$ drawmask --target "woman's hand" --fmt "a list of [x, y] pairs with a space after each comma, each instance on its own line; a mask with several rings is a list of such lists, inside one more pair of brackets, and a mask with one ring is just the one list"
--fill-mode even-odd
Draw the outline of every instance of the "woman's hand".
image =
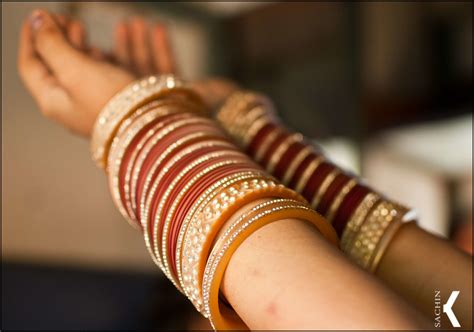
[[74, 132], [89, 137], [91, 133], [96, 117], [105, 104], [117, 93], [136, 78], [134, 74], [122, 67], [106, 62], [99, 52], [85, 52], [84, 47], [84, 39], [83, 28], [73, 23], [64, 31], [66, 23], [56, 19], [50, 14], [43, 10], [36, 10], [23, 25], [20, 38], [20, 46], [18, 58], [18, 66], [21, 77], [44, 115], [60, 123]]
[[[117, 63], [123, 67], [135, 71], [142, 75], [146, 75], [166, 73], [178, 74], [175, 57], [167, 28], [162, 24], [148, 25], [142, 17], [136, 17], [128, 21], [119, 23], [115, 28], [115, 35], [114, 58]], [[191, 84], [201, 96], [211, 109], [215, 109], [233, 92], [239, 88], [234, 82], [229, 80], [220, 78], [211, 78], [203, 80], [191, 82]]]

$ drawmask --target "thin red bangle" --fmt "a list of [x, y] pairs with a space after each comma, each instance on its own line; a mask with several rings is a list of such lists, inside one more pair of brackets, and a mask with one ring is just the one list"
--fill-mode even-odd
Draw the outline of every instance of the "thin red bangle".
[[276, 139], [272, 142], [262, 158], [261, 165], [265, 168], [267, 167], [270, 160], [274, 153], [283, 141], [285, 141], [291, 134], [286, 131], [281, 131], [278, 135]]
[[368, 193], [373, 191], [369, 188], [361, 184], [357, 184], [348, 194], [343, 201], [341, 205], [336, 214], [332, 224], [338, 235], [341, 236], [348, 221], [352, 214]]
[[294, 174], [289, 183], [289, 187], [291, 188], [295, 188], [300, 178], [304, 172], [311, 162], [317, 159], [317, 156], [314, 154], [310, 154], [306, 157], [305, 157], [298, 167], [296, 169]]
[[298, 153], [304, 149], [307, 145], [301, 142], [296, 141], [292, 143], [285, 153], [283, 154], [281, 158], [277, 163], [274, 172], [274, 176], [280, 179], [283, 177], [285, 172], [290, 165], [293, 160], [298, 154]]
[[310, 202], [311, 202], [318, 189], [328, 174], [333, 171], [336, 167], [328, 161], [323, 161], [319, 166], [313, 173], [309, 178], [301, 194]]
[[259, 147], [262, 143], [267, 135], [269, 135], [272, 131], [276, 129], [277, 127], [278, 126], [273, 123], [268, 123], [265, 125], [259, 130], [250, 143], [246, 148], [246, 153], [253, 157], [255, 157], [255, 155]]
[[137, 216], [141, 218], [141, 212], [139, 206], [141, 198], [143, 194], [147, 195], [148, 193], [143, 193], [146, 178], [148, 177], [151, 169], [156, 161], [168, 147], [170, 145], [181, 137], [184, 137], [190, 133], [206, 129], [206, 134], [202, 136], [191, 139], [179, 146], [179, 148], [174, 150], [163, 159], [160, 166], [155, 169], [151, 177], [151, 182], [154, 180], [164, 165], [177, 153], [188, 146], [199, 141], [205, 141], [211, 139], [224, 141], [225, 139], [224, 134], [220, 135], [219, 131], [215, 130], [210, 130], [211, 126], [205, 126], [202, 124], [198, 124], [194, 123], [194, 124], [181, 127], [165, 136], [156, 144], [150, 150], [145, 159], [139, 172], [136, 189], [136, 196]]
[[318, 211], [321, 215], [325, 216], [331, 204], [335, 198], [342, 189], [346, 183], [350, 181], [353, 178], [343, 173], [339, 173], [330, 185], [327, 190], [322, 197], [320, 202], [318, 206]]

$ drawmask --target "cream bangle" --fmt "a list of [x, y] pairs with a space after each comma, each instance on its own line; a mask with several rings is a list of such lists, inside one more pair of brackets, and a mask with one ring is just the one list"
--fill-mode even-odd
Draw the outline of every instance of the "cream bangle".
[[311, 202], [311, 207], [316, 210], [323, 196], [331, 184], [334, 180], [341, 172], [340, 170], [336, 168], [327, 175], [319, 187], [316, 193]]
[[170, 75], [164, 75], [160, 76], [151, 76], [145, 79], [132, 83], [127, 87], [112, 98], [99, 114], [93, 129], [91, 141], [91, 148], [92, 158], [100, 168], [105, 168], [110, 143], [115, 132], [121, 123], [130, 113], [154, 99], [174, 89], [183, 88], [183, 82]]

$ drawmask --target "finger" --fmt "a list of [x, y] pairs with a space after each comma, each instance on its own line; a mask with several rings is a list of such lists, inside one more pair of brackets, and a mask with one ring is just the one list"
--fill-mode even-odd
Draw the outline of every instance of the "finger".
[[160, 24], [156, 24], [153, 28], [152, 32], [151, 43], [154, 62], [156, 67], [160, 73], [176, 73], [175, 58], [172, 49], [168, 33], [164, 25]]
[[130, 47], [131, 49], [130, 40], [130, 30], [128, 25], [124, 22], [120, 22], [115, 28], [114, 36], [115, 40], [114, 45], [114, 49], [113, 53], [116, 60], [120, 65], [130, 68], [131, 66], [131, 54]]
[[49, 71], [47, 67], [37, 56], [34, 49], [32, 37], [31, 24], [29, 21], [25, 21], [22, 26], [20, 36], [18, 56], [18, 69], [21, 77], [26, 86], [34, 98], [40, 106], [40, 107], [45, 104], [44, 97], [48, 95], [44, 91], [58, 85], [57, 81]]
[[64, 32], [66, 32], [68, 24], [69, 24], [69, 19], [66, 15], [60, 14], [56, 14], [58, 15], [53, 15], [53, 17]]
[[150, 45], [147, 37], [148, 33], [146, 24], [144, 20], [140, 18], [134, 18], [130, 24], [131, 30], [132, 62], [138, 73], [142, 75], [153, 74], [154, 70], [152, 66]]
[[74, 48], [68, 41], [51, 15], [45, 11], [39, 10], [33, 13], [32, 18], [32, 22], [37, 22], [32, 24], [33, 32], [33, 37], [35, 48], [41, 58], [47, 65], [57, 79], [64, 85], [73, 84], [85, 66], [95, 65], [92, 59]]
[[68, 26], [67, 35], [70, 42], [74, 47], [80, 50], [84, 50], [86, 47], [86, 34], [85, 29], [83, 25], [80, 21], [76, 20], [71, 20]]

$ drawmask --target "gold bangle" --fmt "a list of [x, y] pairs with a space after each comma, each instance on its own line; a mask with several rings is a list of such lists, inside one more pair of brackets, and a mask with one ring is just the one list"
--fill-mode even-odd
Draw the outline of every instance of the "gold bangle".
[[303, 160], [314, 151], [312, 146], [306, 146], [301, 150], [291, 162], [284, 174], [283, 178], [282, 183], [287, 186], [289, 184], [293, 177], [296, 170]]
[[331, 184], [335, 179], [341, 172], [340, 170], [336, 168], [327, 175], [319, 187], [316, 193], [311, 202], [311, 207], [316, 210], [323, 196]]
[[257, 149], [253, 159], [260, 163], [264, 155], [269, 147], [283, 131], [281, 128], [277, 127], [266, 136], [263, 141]]
[[300, 177], [295, 187], [295, 191], [299, 193], [303, 192], [304, 189], [307, 183], [307, 182], [311, 176], [321, 164], [325, 159], [323, 155], [319, 155], [316, 159], [312, 160], [308, 166], [306, 168]]
[[105, 168], [107, 163], [107, 155], [113, 135], [121, 123], [130, 113], [151, 101], [158, 98], [175, 89], [184, 88], [184, 83], [173, 76], [169, 75], [163, 75], [161, 76], [152, 76], [132, 83], [112, 98], [100, 112], [94, 125], [91, 141], [91, 148], [92, 158], [100, 168]]
[[329, 208], [327, 213], [326, 214], [326, 218], [330, 224], [331, 223], [332, 223], [336, 213], [345, 197], [347, 196], [350, 191], [354, 188], [357, 183], [357, 179], [353, 178], [346, 183], [334, 199]]
[[232, 311], [220, 306], [219, 299], [219, 293], [222, 279], [226, 268], [233, 254], [244, 240], [260, 228], [272, 222], [290, 218], [303, 220], [312, 223], [324, 237], [337, 246], [337, 237], [334, 230], [322, 217], [305, 205], [299, 202], [282, 200], [273, 200], [261, 204], [254, 208], [251, 215], [245, 214], [230, 226], [226, 230], [217, 241], [209, 257], [204, 275], [203, 284], [204, 315], [210, 320], [211, 324], [215, 330], [228, 329], [239, 330], [248, 328], [238, 316]]
[[234, 185], [227, 190], [221, 190], [217, 196], [203, 206], [200, 211], [196, 212], [193, 216], [186, 232], [186, 238], [183, 250], [183, 257], [189, 258], [182, 261], [182, 266], [183, 274], [186, 278], [184, 284], [184, 289], [189, 298], [198, 310], [202, 312], [202, 289], [201, 282], [204, 272], [206, 259], [210, 251], [215, 238], [225, 221], [233, 215], [237, 210], [251, 202], [259, 199], [276, 197], [292, 199], [301, 202], [305, 202], [304, 198], [299, 195], [295, 192], [270, 179], [261, 178], [247, 181]]
[[[165, 275], [177, 285], [180, 289], [182, 291], [177, 279], [171, 272], [169, 258], [167, 254], [168, 242], [168, 236], [170, 225], [178, 205], [194, 184], [203, 176], [221, 167], [228, 165], [242, 163], [249, 160], [247, 156], [240, 153], [240, 152], [231, 150], [213, 153], [213, 155], [209, 154], [205, 161], [210, 160], [214, 157], [228, 156], [228, 160], [217, 162], [207, 167], [195, 175], [184, 187], [179, 193], [174, 201], [170, 203], [171, 205], [164, 217], [161, 235], [161, 252], [158, 243], [155, 244], [155, 252], [158, 256], [159, 253], [163, 264]], [[178, 175], [173, 181], [165, 192], [160, 202], [167, 202], [168, 197], [177, 184], [193, 167], [190, 167]], [[159, 220], [155, 218], [155, 225]], [[156, 239], [159, 239], [156, 234]], [[198, 165], [197, 162], [194, 167]], [[203, 161], [205, 156], [204, 154]]]
[[359, 231], [356, 235], [350, 249], [349, 254], [350, 258], [357, 264], [366, 269], [371, 270], [375, 268], [371, 264], [374, 258], [378, 244], [391, 224], [400, 222], [406, 209], [385, 200], [380, 200], [363, 223]]
[[280, 144], [272, 155], [268, 163], [267, 167], [267, 171], [271, 174], [273, 173], [276, 166], [284, 154], [293, 143], [302, 141], [303, 137], [300, 133], [294, 133], [289, 136]]
[[[189, 245], [188, 241], [192, 241], [188, 239], [188, 237], [195, 234], [188, 233], [188, 227], [191, 222], [194, 215], [199, 215], [207, 204], [216, 197], [219, 192], [227, 190], [227, 188], [241, 182], [261, 178], [269, 178], [259, 170], [255, 170], [251, 171], [245, 171], [232, 174], [216, 182], [206, 189], [206, 190], [193, 205], [186, 215], [178, 236], [176, 250], [176, 267], [179, 283], [181, 287], [185, 292], [185, 294], [189, 297], [186, 291], [185, 283], [182, 270], [181, 257], [191, 257], [188, 249], [188, 254], [181, 255], [181, 251], [185, 252], [185, 246]], [[220, 199], [226, 198], [227, 196], [222, 195]], [[189, 276], [187, 276], [185, 281], [189, 281]], [[224, 201], [223, 205], [228, 203]], [[201, 226], [202, 230], [206, 229]], [[184, 274], [188, 274], [186, 270]]]
[[359, 231], [360, 227], [366, 218], [369, 213], [375, 205], [380, 199], [380, 197], [378, 194], [371, 192], [366, 195], [361, 202], [350, 216], [342, 234], [341, 239], [341, 248], [344, 252], [348, 251], [354, 237]]

